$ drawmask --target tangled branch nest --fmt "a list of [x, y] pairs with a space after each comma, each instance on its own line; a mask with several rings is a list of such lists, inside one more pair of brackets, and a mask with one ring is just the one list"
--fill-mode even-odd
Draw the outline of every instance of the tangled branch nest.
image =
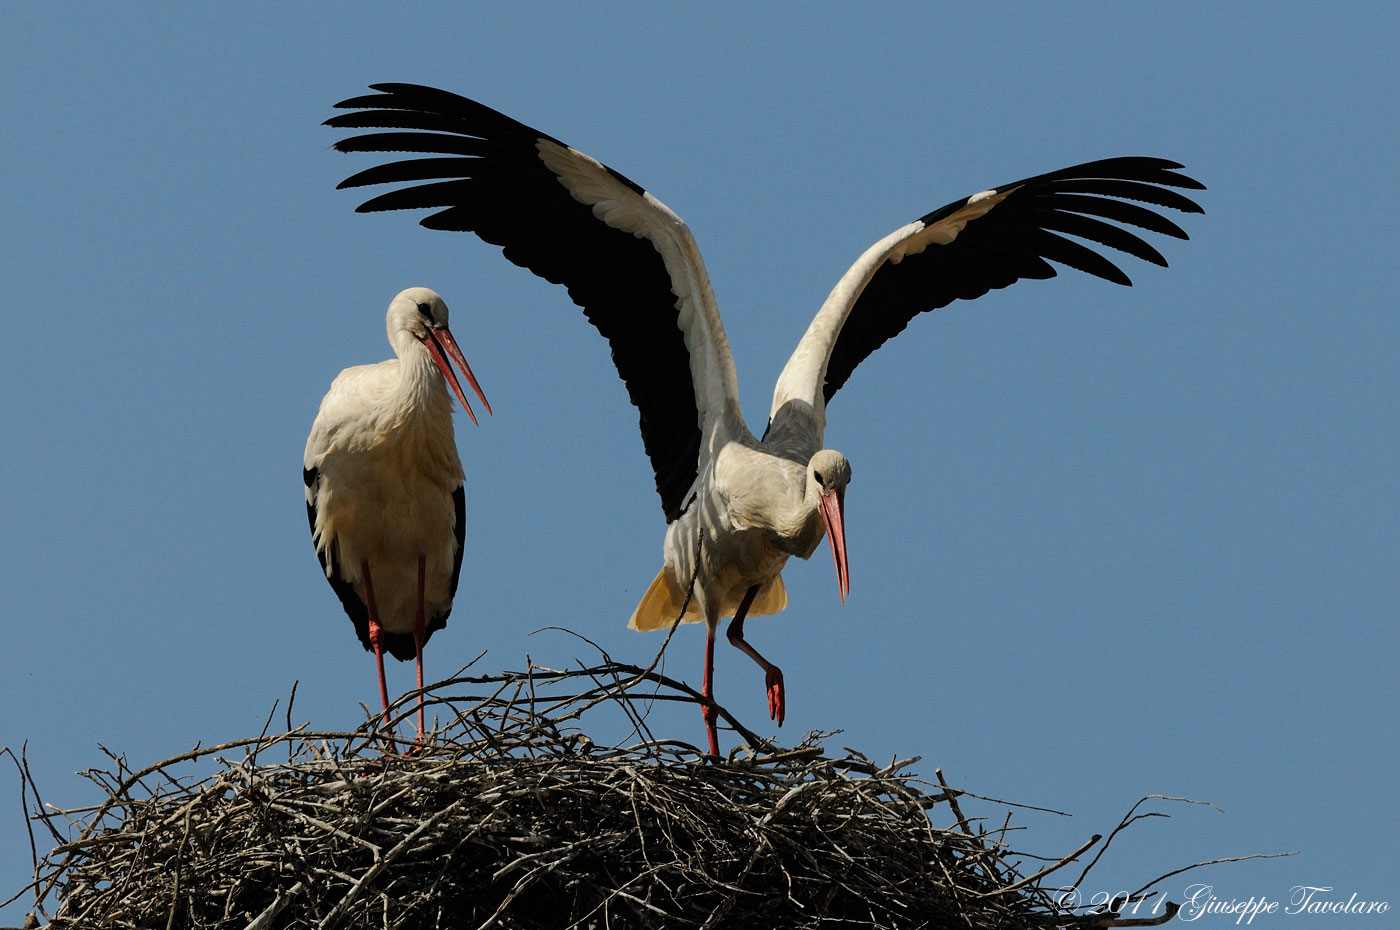
[[[718, 763], [691, 745], [652, 738], [640, 708], [648, 701], [697, 699], [692, 688], [649, 670], [609, 662], [595, 667], [454, 678], [426, 688], [425, 699], [450, 721], [411, 752], [385, 752], [385, 732], [371, 723], [352, 733], [315, 732], [289, 724], [287, 732], [198, 749], [136, 771], [117, 755], [113, 771], [85, 773], [107, 794], [102, 805], [72, 812], [46, 809], [19, 759], [34, 818], [58, 845], [36, 863], [33, 892], [39, 913], [56, 903], [49, 928], [595, 928], [642, 927], [693, 928], [1040, 928], [1142, 924], [1146, 921], [1064, 911], [1041, 881], [1098, 840], [1027, 876], [1001, 830], [974, 830], [957, 799], [973, 795], [901, 773], [914, 759], [881, 766], [850, 750], [832, 756], [815, 736], [793, 749], [774, 748], [721, 712], [754, 746]], [[597, 746], [578, 726], [581, 716], [601, 703], [626, 712], [640, 741], [624, 746]], [[400, 721], [412, 713], [414, 693], [399, 702]]]

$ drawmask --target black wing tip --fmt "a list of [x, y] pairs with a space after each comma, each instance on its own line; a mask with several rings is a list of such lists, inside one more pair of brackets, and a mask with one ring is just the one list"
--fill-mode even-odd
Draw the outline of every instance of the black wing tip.
[[[1139, 179], [1145, 182], [1185, 190], [1204, 191], [1208, 188], [1204, 183], [1195, 178], [1180, 172], [1186, 168], [1184, 164], [1172, 160], [1152, 157], [1139, 156], [1144, 163], [1151, 163], [1153, 170], [1146, 176]], [[1180, 197], [1180, 202], [1175, 206], [1180, 212], [1204, 214], [1204, 209], [1198, 204], [1186, 197]]]
[[386, 94], [397, 94], [418, 93], [462, 99], [455, 94], [431, 86], [408, 82], [378, 82], [367, 85], [372, 90]]
[[[1206, 184], [1181, 172], [1186, 166], [1174, 160], [1151, 156], [1118, 156], [1085, 162], [1039, 176], [996, 188], [998, 192], [1021, 185], [1062, 180], [1108, 180], [1127, 181], [1194, 191], [1207, 190]], [[1204, 212], [1198, 205], [1184, 197], [1177, 195], [1183, 203], [1175, 208], [1185, 212]]]
[[1132, 280], [1119, 266], [1092, 249], [1087, 249], [1099, 258], [1101, 263], [1096, 263], [1091, 266], [1084, 266], [1080, 264], [1072, 264], [1066, 261], [1051, 256], [1050, 261], [1058, 261], [1070, 268], [1116, 285], [1127, 287], [1133, 287]]
[[1205, 191], [1207, 187], [1204, 183], [1193, 177], [1178, 172], [1185, 169], [1185, 165], [1171, 160], [1160, 159], [1164, 173], [1170, 176], [1174, 186], [1184, 189]]
[[1205, 190], [1206, 186], [1195, 178], [1177, 172], [1185, 169], [1185, 165], [1174, 160], [1153, 156], [1116, 156], [1082, 163], [1064, 170], [1086, 177], [1094, 173], [1085, 169], [1113, 169], [1113, 173], [1106, 172], [1096, 176], [1107, 177], [1128, 177], [1132, 179], [1150, 181], [1155, 179], [1151, 175], [1165, 175], [1158, 183], [1165, 183], [1186, 189]]
[[407, 82], [378, 82], [367, 85], [370, 90], [375, 91], [377, 95], [361, 94], [336, 103], [334, 109], [359, 109], [367, 107], [378, 107], [384, 105], [384, 97], [401, 96], [413, 96], [436, 97], [457, 100], [467, 99], [453, 93], [429, 86]]
[[523, 133], [555, 142], [559, 141], [485, 104], [462, 95], [426, 85], [400, 82], [382, 82], [368, 85], [376, 93], [352, 97], [334, 104], [335, 109], [359, 111], [333, 115], [321, 124], [329, 127], [359, 129], [366, 128], [366, 117], [383, 116], [385, 126], [396, 126], [395, 113], [412, 112], [455, 118], [466, 117], [491, 124], [511, 132]]
[[[321, 125], [333, 128], [364, 128], [357, 124], [345, 125], [351, 121], [361, 119], [366, 115], [363, 111], [379, 110], [389, 113], [400, 110], [410, 110], [444, 104], [459, 105], [473, 103], [469, 99], [453, 93], [428, 86], [401, 82], [382, 82], [368, 85], [376, 94], [363, 94], [344, 99], [334, 104], [333, 109], [359, 111], [354, 113], [335, 114], [323, 121]], [[337, 144], [336, 149], [346, 151]]]

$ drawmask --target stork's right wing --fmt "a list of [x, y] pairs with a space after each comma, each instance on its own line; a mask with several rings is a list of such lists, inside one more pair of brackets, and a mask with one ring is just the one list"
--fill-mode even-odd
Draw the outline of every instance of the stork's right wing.
[[686, 494], [717, 442], [742, 426], [734, 365], [704, 265], [688, 227], [670, 209], [633, 182], [581, 152], [477, 102], [443, 91], [411, 84], [375, 84], [376, 93], [343, 101], [336, 107], [351, 111], [325, 121], [337, 129], [391, 129], [342, 139], [335, 147], [343, 152], [417, 152], [437, 156], [389, 162], [363, 171], [340, 183], [342, 188], [381, 184], [406, 184], [359, 205], [358, 212], [410, 209], [436, 210], [419, 222], [427, 228], [473, 232], [488, 243], [502, 246], [505, 257], [553, 283], [561, 283], [611, 346], [613, 360], [639, 413], [641, 431], [668, 523], [681, 512]]

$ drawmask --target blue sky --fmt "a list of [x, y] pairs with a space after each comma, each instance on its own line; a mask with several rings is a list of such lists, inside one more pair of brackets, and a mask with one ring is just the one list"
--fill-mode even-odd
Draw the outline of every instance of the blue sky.
[[[375, 697], [373, 669], [311, 554], [297, 472], [318, 399], [341, 367], [388, 358], [382, 318], [390, 297], [410, 284], [434, 287], [497, 414], [457, 435], [467, 474], [468, 545], [457, 609], [427, 650], [428, 677], [446, 676], [485, 649], [481, 672], [591, 658], [549, 625], [574, 627], [623, 660], [648, 661], [661, 641], [625, 630], [629, 613], [659, 566], [664, 522], [631, 408], [601, 339], [564, 295], [468, 236], [423, 231], [408, 214], [359, 216], [336, 182], [370, 161], [332, 152], [331, 105], [377, 81], [420, 81], [472, 96], [592, 154], [650, 189], [689, 222], [704, 253], [733, 347], [749, 420], [762, 425], [775, 376], [829, 288], [868, 244], [923, 212], [988, 186], [1093, 158], [1137, 153], [1177, 159], [1208, 186], [1185, 242], [1158, 242], [1172, 268], [1126, 264], [1131, 290], [1069, 272], [925, 315], [863, 364], [832, 404], [827, 438], [854, 466], [846, 513], [853, 593], [843, 607], [826, 550], [787, 569], [788, 612], [748, 624], [749, 638], [786, 671], [789, 743], [816, 729], [875, 758], [923, 756], [914, 769], [978, 792], [1074, 814], [1017, 813], [1018, 846], [1056, 857], [1109, 828], [1145, 793], [1193, 797], [1222, 808], [1175, 807], [1118, 839], [1083, 891], [1113, 891], [1199, 859], [1299, 849], [1297, 857], [1225, 865], [1167, 881], [1170, 897], [1203, 880], [1223, 899], [1286, 899], [1293, 885], [1333, 886], [1335, 896], [1400, 901], [1395, 875], [1400, 474], [1396, 131], [1400, 15], [1387, 5], [874, 5], [512, 6], [497, 14], [445, 4], [389, 13], [382, 5], [209, 7], [51, 4], [6, 8], [0, 42], [4, 87], [0, 350], [0, 521], [0, 745], [24, 745], [49, 802], [70, 808], [93, 797], [75, 771], [105, 765], [99, 743], [139, 764], [255, 732], [298, 681], [295, 717], [321, 729], [352, 728]], [[762, 675], [751, 661], [720, 643], [718, 698], [764, 734]], [[28, 880], [29, 852], [13, 777], [0, 812], [0, 898]], [[699, 683], [701, 628], [679, 631], [665, 670]], [[662, 734], [701, 743], [699, 712], [657, 708], [652, 725]], [[1254, 925], [1381, 926], [1377, 919], [1262, 916]], [[391, 690], [410, 686], [412, 666], [391, 663]], [[23, 902], [0, 911], [0, 925], [21, 922]]]

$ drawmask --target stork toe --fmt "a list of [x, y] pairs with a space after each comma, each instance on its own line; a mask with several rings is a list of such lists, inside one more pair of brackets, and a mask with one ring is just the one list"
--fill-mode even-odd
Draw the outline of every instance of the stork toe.
[[765, 685], [767, 692], [770, 716], [780, 727], [783, 723], [785, 718], [785, 690], [783, 676], [781, 669], [772, 665], [765, 674]]

